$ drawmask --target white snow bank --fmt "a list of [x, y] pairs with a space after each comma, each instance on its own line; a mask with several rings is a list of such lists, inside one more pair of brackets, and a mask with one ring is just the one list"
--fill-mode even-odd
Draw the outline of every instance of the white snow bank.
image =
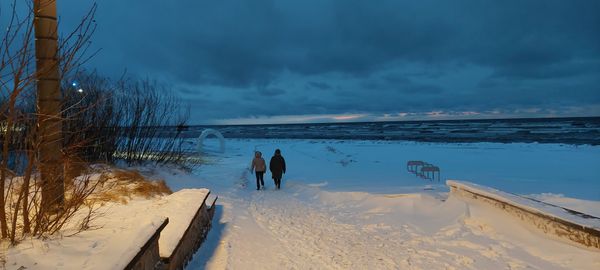
[[74, 236], [44, 240], [38, 239], [27, 239], [6, 251], [6, 267], [11, 268], [27, 267], [25, 269], [123, 269], [133, 259], [140, 249], [164, 222], [167, 217], [153, 213], [154, 206], [151, 201], [136, 199], [125, 205], [113, 203], [108, 204], [91, 224], [93, 229], [82, 232]]
[[600, 201], [596, 201], [584, 200], [566, 197], [561, 194], [541, 193], [543, 194], [535, 194], [527, 195], [527, 197], [547, 203], [570, 209], [591, 215], [596, 217], [600, 217]]
[[159, 240], [159, 244], [160, 256], [164, 258], [170, 256], [183, 236], [195, 215], [200, 207], [205, 201], [209, 193], [209, 189], [183, 189], [159, 200], [153, 205], [155, 206], [154, 211], [161, 214], [169, 217], [169, 223], [161, 233]]
[[126, 204], [109, 203], [102, 208], [91, 225], [92, 229], [73, 236], [45, 240], [37, 239], [27, 239], [16, 246], [8, 248], [5, 254], [6, 262], [5, 266], [10, 269], [17, 269], [22, 266], [31, 269], [123, 269], [134, 257], [142, 247], [163, 223], [165, 219], [169, 217], [169, 223], [163, 230], [159, 239], [160, 255], [166, 257], [170, 255], [190, 223], [198, 209], [209, 193], [209, 189], [185, 189], [167, 196], [151, 199], [134, 198]]
[[526, 210], [530, 212], [552, 217], [579, 225], [586, 228], [592, 228], [596, 230], [600, 230], [600, 218], [594, 217], [586, 217], [568, 210], [564, 208], [549, 204], [508, 193], [491, 188], [463, 181], [447, 180], [446, 182], [448, 186], [455, 187], [461, 190], [465, 190], [473, 193], [491, 198]]

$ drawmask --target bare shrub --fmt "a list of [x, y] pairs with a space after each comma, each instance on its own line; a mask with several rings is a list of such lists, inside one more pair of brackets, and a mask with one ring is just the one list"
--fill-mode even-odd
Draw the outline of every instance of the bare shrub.
[[189, 107], [183, 106], [181, 101], [172, 95], [170, 91], [158, 83], [147, 79], [137, 79], [123, 78], [115, 82], [94, 73], [78, 72], [70, 80], [78, 83], [76, 88], [65, 84], [65, 100], [69, 105], [70, 109], [65, 111], [65, 118], [73, 120], [65, 122], [65, 139], [68, 143], [75, 142], [84, 143], [79, 149], [79, 156], [87, 162], [101, 162], [114, 163], [121, 159], [128, 165], [138, 165], [150, 162], [157, 164], [174, 164], [186, 167], [192, 167], [196, 164], [188, 158], [191, 153], [185, 146], [182, 130], [175, 127], [186, 125], [189, 117]]
[[[0, 236], [14, 243], [24, 236], [44, 237], [59, 232], [66, 224], [71, 228], [79, 219], [79, 231], [88, 228], [96, 205], [93, 199], [97, 192], [109, 200], [132, 196], [150, 197], [171, 192], [163, 181], [147, 182], [138, 173], [118, 172], [111, 176], [95, 171], [89, 164], [101, 162], [106, 163], [115, 163], [122, 160], [128, 165], [150, 163], [188, 165], [180, 129], [165, 130], [166, 126], [172, 127], [185, 125], [188, 114], [181, 104], [164, 87], [149, 79], [144, 80], [122, 79], [115, 82], [92, 73], [82, 72], [80, 66], [92, 53], [87, 53], [90, 38], [95, 28], [94, 16], [95, 4], [74, 31], [59, 40], [59, 59], [62, 82], [61, 122], [63, 135], [61, 161], [65, 166], [64, 196], [58, 210], [48, 211], [42, 202], [42, 190], [48, 182], [40, 177], [41, 160], [39, 150], [43, 147], [42, 132], [38, 127], [42, 115], [36, 112], [36, 77], [32, 12], [19, 17], [16, 7], [22, 2], [13, 0], [9, 14], [8, 26], [0, 31], [0, 141], [2, 148], [0, 155]], [[103, 175], [99, 180], [92, 177], [99, 174]], [[76, 87], [72, 85], [73, 80], [79, 82]]]
[[[35, 58], [33, 42], [33, 10], [30, 2], [24, 3], [15, 0], [7, 4], [2, 3], [1, 8], [9, 6], [6, 28], [2, 27], [0, 34], [0, 104], [0, 118], [2, 129], [0, 133], [0, 143], [2, 143], [2, 151], [0, 155], [0, 225], [1, 237], [9, 239], [12, 243], [27, 235], [43, 237], [56, 233], [76, 215], [85, 205], [86, 198], [95, 190], [96, 184], [85, 177], [72, 181], [61, 197], [60, 211], [47, 211], [42, 203], [42, 189], [47, 186], [47, 180], [41, 179], [40, 174], [41, 165], [39, 151], [43, 141], [38, 129], [40, 116], [35, 110], [36, 92], [36, 79], [39, 74], [35, 67]], [[96, 7], [94, 6], [72, 33], [60, 38], [58, 60], [62, 74], [67, 74], [85, 60], [83, 56], [89, 45], [89, 39], [95, 27], [93, 16]], [[69, 153], [71, 148], [76, 148], [81, 142], [76, 142], [65, 147], [62, 152]], [[19, 4], [28, 11], [24, 14], [17, 14]], [[88, 213], [94, 212], [88, 209]]]

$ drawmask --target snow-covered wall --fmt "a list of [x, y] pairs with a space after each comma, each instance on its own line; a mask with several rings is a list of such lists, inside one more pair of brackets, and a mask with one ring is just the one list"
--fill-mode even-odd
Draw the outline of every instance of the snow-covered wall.
[[207, 189], [183, 189], [170, 195], [165, 199], [165, 203], [158, 207], [158, 211], [162, 211], [171, 221], [169, 225], [163, 232], [160, 239], [160, 254], [162, 265], [160, 269], [182, 269], [201, 245], [211, 227], [211, 221], [214, 214], [214, 210], [217, 197], [212, 200], [210, 207], [206, 204], [210, 191]]
[[450, 187], [451, 195], [460, 197], [469, 200], [474, 200], [479, 202], [483, 202], [498, 208], [547, 234], [553, 235], [561, 239], [570, 241], [591, 248], [600, 249], [600, 218], [568, 209], [545, 203], [513, 194], [508, 193], [491, 188], [467, 182], [461, 181], [448, 180], [446, 184]]
[[156, 265], [160, 261], [159, 250], [159, 238], [161, 233], [165, 227], [169, 222], [169, 218], [165, 218], [161, 225], [157, 229], [139, 250], [137, 254], [133, 258], [124, 269], [127, 270], [148, 270], [155, 269]]

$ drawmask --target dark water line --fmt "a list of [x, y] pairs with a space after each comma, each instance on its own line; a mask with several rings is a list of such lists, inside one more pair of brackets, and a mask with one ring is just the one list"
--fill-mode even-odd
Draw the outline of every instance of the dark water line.
[[512, 143], [548, 143], [582, 145], [600, 145], [600, 117], [585, 117], [583, 118], [550, 118], [514, 119], [453, 120], [423, 121], [381, 122], [343, 123], [295, 124], [249, 125], [211, 126], [204, 125], [180, 127], [164, 127], [164, 136], [168, 136], [178, 129], [183, 131], [184, 137], [191, 138], [199, 136], [202, 131], [207, 128], [217, 129], [227, 138], [257, 138], [280, 139], [323, 139], [346, 140], [400, 140], [426, 142], [462, 143], [485, 142]]

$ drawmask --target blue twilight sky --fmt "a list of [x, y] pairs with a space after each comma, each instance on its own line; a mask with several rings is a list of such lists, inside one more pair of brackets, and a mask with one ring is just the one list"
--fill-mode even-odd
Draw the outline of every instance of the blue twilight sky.
[[[97, 0], [97, 30], [93, 40], [93, 48], [101, 48], [101, 52], [86, 65], [108, 76], [119, 76], [125, 69], [131, 74], [153, 78], [167, 83], [176, 94], [192, 104], [192, 123], [244, 123], [344, 121], [556, 116], [600, 116], [600, 0], [467, 0], [439, 1], [289, 0]], [[69, 30], [94, 2], [86, 0], [58, 0], [62, 32]]]

